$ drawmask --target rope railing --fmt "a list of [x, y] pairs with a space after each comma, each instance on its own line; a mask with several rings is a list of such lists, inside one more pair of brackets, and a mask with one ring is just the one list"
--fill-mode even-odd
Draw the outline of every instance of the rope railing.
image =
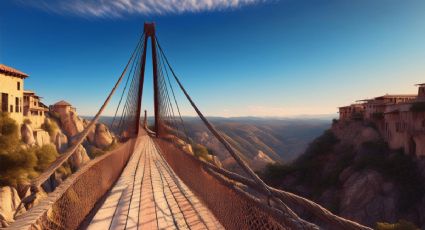
[[[77, 135], [75, 140], [72, 145], [53, 162], [49, 166], [46, 170], [37, 177], [31, 181], [30, 186], [26, 188], [25, 194], [30, 190], [31, 192], [29, 196], [23, 198], [20, 203], [16, 210], [19, 210], [23, 203], [30, 203], [34, 201], [36, 197], [36, 195], [40, 190], [40, 188], [56, 171], [60, 167], [72, 156], [87, 137], [90, 131], [94, 128], [96, 124], [99, 120], [101, 115], [109, 103], [112, 97], [119, 86], [122, 80], [126, 74], [129, 66], [134, 60], [136, 54], [141, 46], [141, 40], [140, 38], [132, 54], [123, 71], [111, 90], [107, 97], [93, 119], [90, 122], [84, 129], [82, 132]], [[14, 217], [16, 217], [17, 211], [14, 213]], [[144, 35], [142, 33], [142, 38]]]
[[[277, 203], [279, 208], [285, 213], [289, 215], [287, 217], [285, 220], [288, 226], [292, 227], [294, 229], [316, 229], [316, 226], [302, 219], [296, 214], [280, 200], [275, 197], [270, 191], [268, 187], [264, 181], [254, 172], [242, 158], [239, 152], [230, 145], [215, 128], [205, 117], [194, 102], [176, 75], [167, 58], [165, 55], [163, 49], [157, 41], [157, 46], [158, 46], [164, 59], [174, 78], [185, 96], [200, 118], [208, 129], [226, 149], [246, 173], [253, 178], [253, 179], [261, 188], [267, 195], [269, 199]], [[295, 223], [293, 219], [297, 220]]]
[[[161, 46], [156, 38], [158, 48], [159, 48], [161, 59], [166, 63], [172, 75], [183, 93], [199, 117], [207, 128], [232, 156], [238, 164], [252, 179], [250, 179], [240, 175], [215, 166], [199, 159], [205, 166], [209, 172], [224, 183], [231, 185], [236, 188], [231, 182], [227, 181], [229, 179], [244, 184], [265, 196], [268, 200], [269, 208], [274, 206], [285, 214], [283, 217], [286, 218], [286, 224], [294, 229], [317, 229], [317, 226], [302, 219], [285, 204], [291, 204], [295, 207], [303, 207], [304, 209], [318, 217], [323, 222], [342, 229], [355, 229], [370, 230], [372, 229], [347, 219], [338, 216], [316, 203], [307, 199], [288, 192], [283, 191], [269, 186], [251, 169], [241, 156], [237, 149], [233, 148], [229, 142], [223, 137], [201, 112], [188, 93], [175, 73], [163, 51]], [[239, 193], [245, 196], [243, 191], [239, 191]], [[222, 179], [223, 175], [227, 179]]]

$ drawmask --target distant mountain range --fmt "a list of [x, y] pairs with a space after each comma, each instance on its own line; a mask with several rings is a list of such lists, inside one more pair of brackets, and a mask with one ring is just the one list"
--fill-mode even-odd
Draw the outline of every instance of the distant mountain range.
[[[261, 170], [266, 164], [277, 162], [281, 163], [286, 162], [290, 162], [303, 153], [309, 143], [331, 126], [331, 119], [300, 119], [278, 118], [266, 118], [250, 117], [228, 118], [210, 117], [209, 120], [225, 137], [231, 144], [239, 150], [255, 170]], [[224, 162], [225, 166], [232, 168], [233, 160], [223, 147], [212, 135], [206, 128], [199, 119], [191, 118], [192, 119], [184, 118], [186, 127], [191, 136], [196, 142], [204, 145], [210, 149]]]
[[[225, 136], [228, 141], [242, 153], [244, 158], [248, 161], [255, 170], [262, 170], [265, 165], [269, 163], [287, 163], [293, 160], [303, 153], [309, 143], [315, 138], [322, 134], [324, 130], [329, 129], [333, 115], [322, 115], [318, 116], [306, 116], [290, 118], [235, 117], [231, 118], [215, 117], [208, 117], [209, 121]], [[191, 117], [183, 117], [184, 122], [190, 136], [195, 142], [203, 145], [210, 149], [213, 153], [219, 157], [226, 167], [232, 169], [235, 163], [229, 154], [212, 134], [208, 131], [199, 118]], [[107, 124], [111, 121], [111, 117], [102, 117], [101, 121]], [[153, 121], [152, 117], [149, 121]]]

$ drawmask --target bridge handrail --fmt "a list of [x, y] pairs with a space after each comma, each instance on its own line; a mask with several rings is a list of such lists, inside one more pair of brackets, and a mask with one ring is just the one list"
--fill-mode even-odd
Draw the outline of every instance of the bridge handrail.
[[[88, 133], [92, 130], [99, 119], [104, 110], [109, 103], [116, 90], [122, 81], [127, 71], [130, 64], [135, 57], [138, 49], [141, 44], [141, 40], [140, 38], [132, 54], [121, 75], [117, 81], [93, 119], [92, 119], [87, 127], [80, 133], [78, 135], [76, 140], [71, 147], [70, 147], [53, 162], [49, 166], [46, 170], [37, 177], [31, 181], [31, 186], [27, 187], [24, 194], [27, 194], [28, 190], [30, 190], [30, 194], [22, 199], [19, 204], [14, 214], [15, 219], [19, 211], [24, 202], [30, 203], [34, 201], [36, 195], [40, 190], [41, 185], [47, 181], [55, 171], [65, 163], [75, 152], [80, 145], [81, 145], [88, 135]], [[143, 37], [144, 33], [140, 36]]]
[[[272, 194], [280, 199], [285, 203], [289, 203], [300, 206], [304, 208], [308, 211], [316, 216], [326, 223], [335, 225], [341, 229], [350, 229], [355, 230], [359, 229], [366, 230], [371, 230], [373, 229], [353, 221], [344, 218], [336, 215], [331, 212], [322, 206], [312, 201], [292, 193], [277, 189], [267, 185], [268, 189], [272, 192]], [[222, 168], [216, 166], [208, 162], [203, 161], [199, 160], [209, 172], [215, 172], [231, 180], [238, 182], [247, 186], [265, 195], [261, 187], [254, 181], [250, 179]]]
[[98, 121], [101, 115], [106, 107], [109, 103], [112, 97], [122, 80], [126, 73], [129, 66], [135, 55], [140, 43], [140, 40], [132, 54], [121, 75], [117, 81], [102, 105], [96, 114], [94, 118], [90, 122], [88, 126], [79, 134], [77, 139], [71, 147], [69, 148], [48, 167], [47, 170], [40, 175], [33, 181], [32, 186], [38, 187], [42, 185], [46, 181], [47, 181], [52, 174], [66, 161], [71, 157], [78, 147], [86, 138], [88, 134], [94, 126]]

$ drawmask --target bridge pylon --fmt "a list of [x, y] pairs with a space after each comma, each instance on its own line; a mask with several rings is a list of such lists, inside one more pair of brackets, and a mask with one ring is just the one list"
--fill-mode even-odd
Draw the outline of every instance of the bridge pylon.
[[139, 89], [138, 98], [136, 118], [135, 124], [136, 130], [136, 135], [139, 134], [140, 123], [141, 115], [141, 107], [143, 90], [144, 80], [146, 61], [146, 50], [149, 37], [151, 41], [153, 76], [153, 82], [154, 102], [154, 106], [155, 126], [154, 130], [158, 138], [162, 133], [162, 126], [160, 116], [160, 98], [158, 78], [158, 65], [156, 41], [155, 30], [155, 23], [151, 23], [144, 23], [144, 47], [141, 60], [140, 67], [141, 68], [140, 73]]

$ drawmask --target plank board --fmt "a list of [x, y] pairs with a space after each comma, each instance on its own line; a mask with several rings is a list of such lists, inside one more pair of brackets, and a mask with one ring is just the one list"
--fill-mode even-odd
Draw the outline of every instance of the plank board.
[[107, 196], [104, 202], [99, 209], [87, 228], [92, 230], [104, 229], [218, 229], [224, 229], [223, 227], [211, 212], [190, 190], [178, 177], [172, 170], [164, 159], [151, 138], [147, 134], [139, 137], [134, 152], [122, 174]]

